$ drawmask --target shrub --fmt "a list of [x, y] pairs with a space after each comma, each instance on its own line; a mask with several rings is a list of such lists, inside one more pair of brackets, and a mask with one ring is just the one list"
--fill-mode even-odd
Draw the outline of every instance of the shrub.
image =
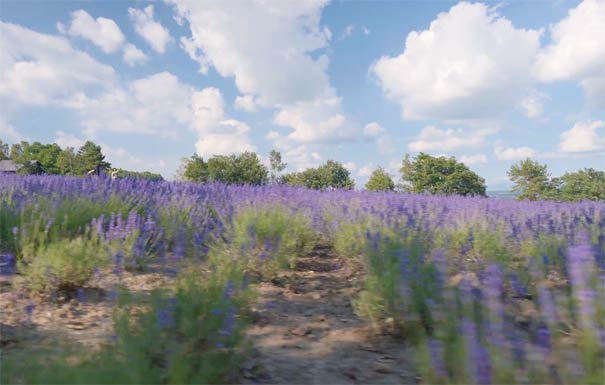
[[109, 260], [108, 255], [102, 244], [101, 239], [96, 236], [89, 234], [85, 236], [80, 236], [73, 239], [63, 239], [41, 247], [29, 265], [22, 265], [22, 270], [28, 287], [33, 290], [46, 292], [59, 291], [68, 291], [81, 287], [86, 284], [93, 275], [96, 268], [100, 268], [107, 264]]
[[248, 269], [257, 270], [266, 275], [274, 274], [280, 268], [295, 267], [296, 257], [310, 253], [313, 247], [316, 236], [311, 226], [310, 220], [301, 213], [293, 213], [288, 209], [279, 205], [267, 205], [243, 209], [233, 218], [233, 230], [230, 245], [231, 252], [239, 256], [241, 262]]

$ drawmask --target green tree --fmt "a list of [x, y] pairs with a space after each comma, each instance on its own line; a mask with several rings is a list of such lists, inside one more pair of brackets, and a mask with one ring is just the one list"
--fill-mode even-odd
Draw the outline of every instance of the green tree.
[[333, 160], [329, 160], [324, 164], [317, 168], [309, 168], [301, 172], [292, 173], [283, 175], [281, 179], [282, 183], [310, 188], [312, 189], [325, 190], [330, 188], [339, 189], [350, 189], [354, 188], [354, 182], [350, 176], [350, 172], [340, 163]]
[[591, 168], [585, 168], [582, 170], [564, 174], [560, 179], [561, 184], [559, 188], [559, 199], [566, 201], [576, 201], [585, 199], [594, 200], [605, 200], [605, 172], [596, 170]]
[[507, 173], [509, 178], [513, 183], [512, 191], [517, 195], [517, 199], [522, 200], [530, 200], [551, 199], [556, 197], [557, 193], [556, 185], [558, 184], [558, 180], [552, 180], [549, 173], [546, 165], [539, 164], [538, 162], [528, 158], [512, 166]]
[[202, 157], [198, 156], [197, 154], [193, 154], [190, 158], [184, 158], [183, 161], [181, 175], [180, 179], [187, 181], [194, 182], [208, 182], [208, 168], [207, 164]]
[[223, 155], [214, 156], [206, 162], [203, 158], [195, 154], [189, 158], [184, 158], [177, 174], [177, 178], [182, 180], [196, 182], [221, 182], [229, 184], [246, 184], [259, 185], [266, 184], [268, 180], [268, 171], [266, 167], [260, 163], [260, 160], [256, 153], [250, 152], [245, 152], [241, 154]]
[[209, 159], [207, 163], [208, 173], [208, 180], [215, 181], [231, 184], [243, 184], [260, 185], [268, 183], [268, 169], [261, 163], [257, 154], [253, 152], [245, 152], [238, 155], [234, 154], [228, 156], [224, 155], [215, 156]]
[[379, 167], [373, 171], [368, 181], [365, 186], [366, 190], [371, 191], [393, 191], [395, 187], [394, 182], [391, 177], [382, 167]]
[[76, 174], [77, 159], [75, 151], [73, 147], [67, 147], [58, 156], [56, 165], [61, 175], [68, 175], [72, 176]]
[[14, 162], [23, 166], [20, 171], [21, 174], [37, 173], [59, 174], [59, 170], [57, 167], [57, 160], [62, 150], [56, 143], [48, 144], [42, 144], [39, 142], [30, 143], [22, 140], [19, 144], [14, 144], [11, 148], [10, 157]]
[[118, 178], [128, 178], [144, 180], [155, 181], [163, 181], [164, 179], [161, 174], [154, 173], [147, 171], [139, 172], [135, 171], [131, 171], [120, 169], [118, 172]]
[[273, 184], [279, 179], [279, 175], [288, 165], [282, 161], [281, 153], [275, 150], [271, 150], [270, 155], [270, 179]]
[[421, 153], [412, 160], [407, 153], [404, 158], [401, 169], [401, 178], [404, 183], [403, 189], [409, 192], [451, 195], [478, 196], [485, 196], [486, 187], [484, 179], [472, 171], [463, 163], [459, 162], [453, 157], [434, 157], [424, 153]]
[[85, 174], [89, 171], [95, 169], [97, 166], [104, 170], [108, 169], [111, 165], [110, 163], [105, 161], [105, 156], [101, 150], [101, 146], [94, 143], [90, 141], [86, 141], [84, 145], [79, 148], [76, 158], [77, 162], [77, 166], [75, 169], [76, 173], [81, 175]]
[[9, 151], [9, 147], [8, 143], [4, 143], [0, 138], [0, 160], [5, 160], [9, 159], [10, 152]]

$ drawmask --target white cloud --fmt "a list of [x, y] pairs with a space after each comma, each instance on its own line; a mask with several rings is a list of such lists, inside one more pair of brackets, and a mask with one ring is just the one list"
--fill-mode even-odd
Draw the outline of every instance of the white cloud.
[[494, 153], [498, 160], [520, 160], [533, 157], [537, 154], [535, 150], [531, 148], [526, 146], [519, 147], [513, 148], [515, 147], [504, 148], [501, 144], [497, 144], [494, 149]]
[[242, 109], [249, 112], [253, 112], [257, 110], [257, 103], [252, 95], [246, 95], [242, 96], [237, 96], [234, 104], [236, 109]]
[[538, 77], [544, 81], [569, 79], [599, 75], [605, 75], [605, 2], [601, 0], [585, 0], [576, 7], [570, 10], [567, 17], [550, 27], [552, 42], [539, 53], [536, 62], [536, 69]]
[[462, 155], [459, 159], [460, 161], [468, 166], [475, 165], [480, 165], [485, 164], [489, 161], [488, 160], [487, 156], [483, 154], [477, 154], [473, 155]]
[[121, 30], [114, 20], [102, 17], [94, 18], [84, 10], [78, 10], [71, 13], [71, 20], [67, 27], [61, 23], [57, 23], [57, 28], [61, 33], [80, 37], [90, 41], [108, 54], [123, 50], [123, 59], [125, 63], [131, 67], [145, 63], [148, 59], [145, 54], [132, 44], [127, 42]]
[[559, 151], [565, 153], [576, 153], [591, 152], [605, 150], [605, 121], [599, 120], [595, 121], [585, 121], [575, 123], [571, 129], [560, 134], [560, 138]]
[[56, 144], [63, 148], [70, 147], [77, 149], [84, 145], [85, 141], [82, 139], [77, 137], [73, 134], [62, 131], [56, 131], [56, 137], [54, 141]]
[[363, 131], [365, 136], [374, 137], [378, 136], [382, 134], [386, 131], [381, 125], [376, 122], [373, 122], [366, 124]]
[[125, 87], [117, 86], [93, 98], [83, 94], [78, 94], [65, 103], [66, 107], [74, 109], [80, 113], [82, 125], [90, 137], [96, 132], [138, 133], [159, 135], [165, 137], [174, 137], [179, 136], [178, 127], [188, 126], [192, 119], [190, 103], [193, 90], [190, 86], [180, 83], [176, 76], [167, 72], [162, 72], [129, 82]]
[[74, 93], [89, 90], [105, 89], [114, 85], [116, 77], [112, 67], [99, 63], [86, 53], [73, 48], [65, 38], [36, 32], [15, 24], [0, 22], [0, 82], [0, 103], [4, 106], [45, 105], [57, 104], [68, 98], [72, 97]]
[[528, 95], [520, 102], [519, 106], [525, 113], [527, 117], [531, 118], [535, 118], [541, 116], [543, 112], [543, 103], [549, 98], [546, 94], [534, 91]]
[[347, 25], [339, 37], [338, 40], [344, 40], [350, 37], [353, 33], [355, 29], [355, 25], [353, 24], [349, 24], [351, 25]]
[[530, 88], [532, 80], [528, 69], [532, 64], [539, 45], [540, 31], [515, 28], [511, 22], [483, 4], [460, 2], [447, 12], [439, 14], [427, 30], [409, 32], [403, 53], [395, 57], [386, 56], [379, 59], [369, 70], [377, 77], [385, 95], [401, 104], [403, 117], [409, 119], [422, 119], [433, 118], [456, 119], [479, 118], [492, 115], [505, 110], [519, 101]]
[[147, 55], [132, 44], [128, 43], [124, 48], [123, 53], [123, 60], [128, 66], [133, 67], [137, 65], [144, 64], [148, 59]]
[[136, 33], [144, 39], [156, 53], [163, 54], [165, 51], [166, 45], [173, 40], [168, 30], [157, 21], [155, 20], [153, 15], [154, 11], [154, 5], [149, 5], [141, 10], [142, 9], [129, 8], [128, 13], [135, 29]]
[[590, 103], [599, 107], [605, 108], [605, 0], [584, 0], [577, 7], [570, 10], [565, 18], [550, 27], [552, 42], [538, 53], [535, 67], [535, 71], [539, 79], [546, 82], [561, 80], [579, 80]]
[[370, 34], [370, 32], [371, 32], [369, 28], [365, 26], [362, 26], [362, 30], [364, 35], [366, 35], [366, 36]]
[[60, 23], [56, 26], [61, 33], [66, 33], [72, 36], [78, 36], [90, 41], [101, 49], [106, 53], [114, 53], [120, 50], [126, 41], [124, 36], [118, 25], [111, 19], [102, 17], [94, 18], [84, 10], [80, 9], [71, 13], [71, 20], [68, 27]]
[[356, 175], [359, 177], [370, 177], [372, 173], [376, 167], [371, 164], [367, 164], [369, 165], [365, 165], [358, 170]]
[[0, 137], [5, 143], [14, 143], [18, 142], [22, 140], [28, 140], [24, 136], [19, 133], [14, 127], [0, 116]]
[[306, 143], [327, 141], [335, 139], [350, 139], [352, 136], [352, 130], [345, 124], [346, 118], [340, 113], [335, 112], [340, 109], [341, 102], [340, 98], [331, 98], [329, 99], [319, 99], [312, 101], [297, 102], [296, 104], [282, 108], [274, 117], [273, 123], [280, 126], [289, 127], [295, 129], [292, 133], [288, 135], [288, 138], [296, 142], [301, 142]]
[[480, 129], [475, 132], [470, 133], [459, 129], [456, 130], [452, 129], [443, 130], [432, 126], [427, 126], [422, 129], [416, 140], [408, 144], [408, 150], [416, 152], [426, 152], [443, 151], [447, 152], [456, 150], [467, 147], [477, 147], [483, 144], [487, 136], [497, 132], [493, 129]]
[[348, 162], [344, 162], [343, 165], [347, 170], [351, 171], [355, 171], [357, 168], [357, 166], [355, 162], [350, 161]]
[[[262, 1], [228, 2], [223, 1], [183, 2], [172, 0], [177, 16], [188, 20], [192, 36], [181, 39], [181, 45], [192, 59], [200, 63], [200, 71], [206, 71], [210, 65], [223, 77], [233, 77], [237, 88], [244, 98], [253, 98], [257, 107], [278, 109], [273, 120], [275, 124], [292, 128], [289, 140], [306, 143], [350, 136], [345, 132], [350, 129], [342, 112], [341, 101], [331, 86], [326, 72], [329, 60], [321, 50], [326, 49], [331, 35], [328, 29], [320, 25], [321, 12], [328, 0], [307, 2]], [[240, 99], [240, 107], [244, 107], [244, 101]]]
[[194, 117], [193, 125], [198, 134], [198, 141], [196, 144], [197, 153], [202, 156], [207, 157], [214, 155], [224, 155], [236, 152], [252, 151], [256, 151], [256, 147], [250, 143], [249, 134], [250, 128], [247, 124], [234, 119], [230, 119], [225, 115], [224, 108], [224, 100], [220, 91], [214, 87], [209, 87], [193, 94], [192, 104]]

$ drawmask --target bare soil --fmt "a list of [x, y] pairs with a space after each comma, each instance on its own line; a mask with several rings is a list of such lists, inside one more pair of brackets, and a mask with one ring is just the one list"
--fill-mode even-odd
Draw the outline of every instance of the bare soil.
[[360, 291], [361, 267], [350, 260], [332, 255], [329, 249], [317, 249], [312, 256], [300, 258], [295, 270], [282, 271], [272, 282], [259, 284], [259, 299], [255, 309], [257, 316], [256, 322], [247, 332], [254, 345], [253, 357], [243, 366], [241, 384], [398, 384], [418, 382], [408, 365], [409, 359], [404, 342], [378, 330], [356, 316], [350, 301]]

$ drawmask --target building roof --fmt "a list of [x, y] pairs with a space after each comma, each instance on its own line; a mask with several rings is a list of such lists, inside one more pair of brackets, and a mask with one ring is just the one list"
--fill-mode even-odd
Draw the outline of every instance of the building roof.
[[16, 172], [23, 166], [13, 162], [12, 160], [0, 160], [0, 172]]

